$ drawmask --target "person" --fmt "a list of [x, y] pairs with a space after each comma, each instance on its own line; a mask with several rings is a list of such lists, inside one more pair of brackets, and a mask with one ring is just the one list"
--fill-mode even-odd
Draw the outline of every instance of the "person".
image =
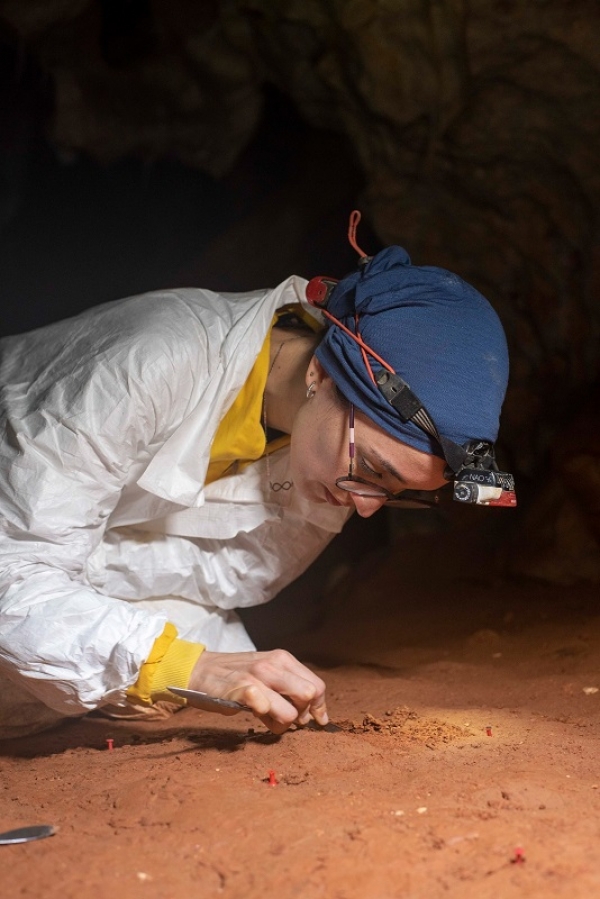
[[[354, 512], [368, 517], [387, 503], [419, 504], [438, 500], [435, 491], [475, 470], [475, 490], [497, 471], [492, 453], [508, 376], [508, 354], [502, 325], [490, 304], [461, 278], [437, 267], [414, 266], [402, 247], [388, 247], [371, 258], [363, 255], [355, 240], [356, 216], [349, 235], [361, 257], [359, 269], [338, 282], [292, 276], [273, 289], [225, 295], [194, 288], [159, 291], [100, 305], [72, 318], [0, 342], [0, 731], [3, 737], [30, 733], [93, 710], [125, 715], [177, 706], [170, 685], [245, 703], [273, 733], [306, 722], [328, 723], [325, 683], [285, 649], [257, 653], [235, 610], [268, 601], [309, 566]], [[483, 492], [505, 496], [507, 484]]]

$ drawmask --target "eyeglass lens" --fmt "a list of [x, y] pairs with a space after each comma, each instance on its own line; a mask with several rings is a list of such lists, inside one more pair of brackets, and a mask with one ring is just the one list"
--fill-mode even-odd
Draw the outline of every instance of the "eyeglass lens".
[[354, 404], [350, 403], [349, 420], [349, 470], [347, 476], [338, 478], [335, 483], [337, 487], [349, 493], [364, 497], [385, 498], [387, 505], [400, 507], [423, 508], [434, 506], [440, 501], [437, 492], [403, 490], [405, 497], [393, 494], [384, 488], [362, 479], [354, 475], [355, 446], [355, 430], [354, 426], [355, 414]]

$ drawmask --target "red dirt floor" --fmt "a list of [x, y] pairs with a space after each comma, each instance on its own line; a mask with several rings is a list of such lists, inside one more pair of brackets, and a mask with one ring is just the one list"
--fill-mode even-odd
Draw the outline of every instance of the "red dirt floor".
[[[589, 899], [600, 894], [600, 756], [598, 751], [600, 691], [600, 624], [596, 587], [563, 587], [488, 578], [467, 565], [467, 556], [447, 549], [443, 566], [429, 538], [411, 538], [392, 562], [372, 560], [332, 590], [320, 625], [289, 640], [289, 648], [313, 664], [328, 684], [330, 717], [342, 727], [337, 733], [294, 730], [275, 738], [247, 713], [228, 718], [186, 709], [163, 722], [117, 721], [89, 716], [36, 736], [0, 742], [0, 830], [44, 822], [57, 827], [55, 836], [29, 844], [0, 847], [2, 899], [113, 899], [189, 899], [200, 896], [239, 899], [396, 899], [562, 897]], [[401, 559], [411, 563], [398, 575]], [[270, 770], [278, 783], [268, 785]]]

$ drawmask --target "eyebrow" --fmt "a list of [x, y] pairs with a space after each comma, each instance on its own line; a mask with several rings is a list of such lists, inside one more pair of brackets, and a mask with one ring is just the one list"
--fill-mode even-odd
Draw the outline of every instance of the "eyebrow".
[[375, 458], [382, 468], [403, 484], [407, 484], [406, 478], [387, 460], [378, 453], [374, 448], [370, 448], [369, 453]]

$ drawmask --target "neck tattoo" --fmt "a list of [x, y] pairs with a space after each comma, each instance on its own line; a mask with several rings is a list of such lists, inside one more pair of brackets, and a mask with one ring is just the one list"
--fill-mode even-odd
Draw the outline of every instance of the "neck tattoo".
[[[287, 480], [280, 482], [273, 482], [271, 475], [270, 455], [268, 443], [265, 448], [265, 461], [267, 478], [267, 482], [271, 491], [276, 493], [282, 490], [287, 491], [291, 489], [293, 485], [293, 481]], [[281, 342], [276, 352], [267, 374], [267, 381], [273, 370], [284, 345], [301, 338], [295, 337]], [[263, 427], [265, 434], [265, 439], [267, 440], [268, 423], [267, 422], [267, 388], [265, 383], [265, 389], [263, 395]]]

